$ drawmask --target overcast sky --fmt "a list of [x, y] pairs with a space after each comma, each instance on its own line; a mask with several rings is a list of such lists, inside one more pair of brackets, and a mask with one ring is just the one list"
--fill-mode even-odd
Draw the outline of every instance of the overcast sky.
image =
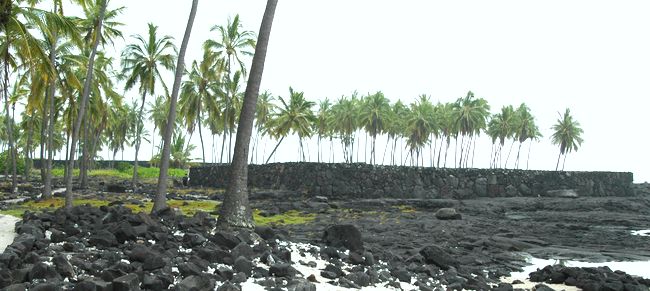
[[[530, 163], [532, 169], [554, 169], [559, 149], [550, 143], [551, 126], [567, 106], [584, 129], [584, 143], [578, 151], [568, 156], [566, 170], [596, 170], [633, 171], [637, 182], [650, 181], [648, 126], [648, 86], [650, 78], [650, 40], [648, 36], [650, 1], [482, 1], [429, 1], [337, 0], [323, 1], [279, 0], [267, 55], [262, 87], [276, 95], [287, 96], [289, 86], [305, 93], [306, 99], [317, 100], [326, 97], [334, 100], [355, 90], [363, 93], [382, 91], [390, 99], [410, 103], [420, 94], [429, 94], [433, 101], [449, 102], [465, 95], [468, 90], [487, 100], [495, 113], [504, 105], [526, 103], [531, 109], [544, 136], [539, 143], [533, 144]], [[119, 19], [127, 42], [132, 41], [130, 34], [146, 34], [146, 23], [152, 22], [160, 26], [159, 33], [174, 36], [179, 47], [192, 1], [150, 0], [111, 0], [109, 9], [125, 5], [126, 9]], [[200, 1], [187, 56], [187, 64], [201, 56], [201, 45], [207, 38], [216, 38], [216, 32], [210, 32], [210, 26], [225, 24], [228, 17], [239, 13], [245, 30], [258, 31], [266, 1], [258, 0]], [[291, 137], [280, 146], [277, 161], [296, 160], [297, 138]], [[475, 166], [488, 167], [491, 145], [485, 136], [478, 144]], [[152, 152], [143, 144], [143, 158], [148, 159]], [[195, 134], [196, 156], [200, 158], [200, 145]], [[125, 42], [117, 41], [115, 51], [122, 51]], [[315, 160], [315, 142], [310, 145], [311, 158]], [[166, 77], [170, 88], [173, 80], [171, 74]], [[212, 160], [208, 142], [207, 159]], [[127, 152], [124, 159], [132, 159], [132, 153]]]

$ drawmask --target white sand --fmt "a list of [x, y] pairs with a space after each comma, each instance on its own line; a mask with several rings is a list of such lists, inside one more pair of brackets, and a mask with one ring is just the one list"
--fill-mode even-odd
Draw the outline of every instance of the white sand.
[[21, 219], [8, 215], [0, 215], [0, 252], [4, 252], [5, 248], [12, 243], [15, 236], [15, 230], [14, 232], [15, 223]]

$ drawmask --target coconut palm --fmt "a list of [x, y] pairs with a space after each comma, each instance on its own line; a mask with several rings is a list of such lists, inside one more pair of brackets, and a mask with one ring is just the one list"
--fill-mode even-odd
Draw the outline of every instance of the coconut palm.
[[519, 168], [520, 155], [521, 147], [524, 142], [528, 140], [538, 139], [540, 136], [539, 130], [536, 125], [534, 116], [531, 114], [530, 109], [525, 103], [522, 103], [516, 111], [517, 117], [518, 122], [515, 131], [515, 138], [519, 141], [519, 145], [515, 162], [515, 168]]
[[360, 109], [360, 123], [365, 129], [372, 139], [370, 164], [376, 164], [376, 139], [378, 134], [384, 133], [390, 109], [390, 104], [388, 99], [384, 96], [382, 92], [377, 92], [374, 94], [368, 95], [364, 100]]
[[420, 95], [417, 101], [411, 104], [409, 113], [406, 119], [406, 128], [407, 144], [413, 165], [424, 165], [420, 163], [420, 156], [423, 155], [422, 151], [424, 146], [429, 142], [429, 137], [435, 129], [436, 127], [434, 115], [434, 107], [430, 101], [429, 97], [425, 95]]
[[232, 142], [232, 135], [235, 131], [235, 127], [242, 103], [243, 92], [240, 91], [243, 73], [239, 70], [233, 74], [232, 78], [227, 77], [223, 80], [224, 94], [220, 94], [223, 99], [221, 100], [220, 104], [223, 105], [221, 109], [221, 115], [223, 119], [224, 132], [222, 145], [221, 158], [220, 162], [222, 161], [225, 150], [226, 138], [226, 132], [228, 137], [227, 161], [231, 162]]
[[17, 182], [15, 136], [14, 128], [10, 123], [13, 119], [10, 115], [9, 85], [10, 74], [17, 71], [19, 66], [24, 67], [33, 78], [37, 73], [41, 73], [53, 76], [52, 64], [48, 62], [47, 70], [42, 72], [36, 72], [36, 63], [39, 60], [46, 60], [47, 56], [39, 42], [32, 34], [32, 28], [46, 29], [47, 27], [43, 19], [48, 16], [48, 12], [33, 8], [34, 3], [29, 3], [32, 7], [23, 7], [19, 5], [24, 1], [4, 1], [0, 2], [0, 57], [2, 65], [2, 70], [0, 70], [0, 86], [2, 89], [0, 99], [4, 99], [5, 105], [5, 119], [7, 126], [8, 143], [10, 152], [9, 156], [11, 160], [12, 170], [12, 192], [16, 190]]
[[191, 136], [196, 126], [198, 129], [201, 145], [202, 153], [202, 160], [205, 164], [205, 151], [201, 123], [206, 107], [215, 106], [210, 104], [216, 102], [216, 95], [221, 93], [220, 78], [221, 71], [218, 69], [222, 66], [217, 66], [218, 61], [213, 55], [206, 52], [200, 64], [194, 61], [188, 75], [188, 80], [183, 83], [181, 90], [179, 103], [180, 107], [180, 115], [184, 117], [186, 127]]
[[[176, 47], [173, 43], [173, 38], [169, 36], [158, 37], [157, 32], [158, 27], [149, 22], [148, 27], [148, 33], [146, 38], [140, 35], [133, 36], [136, 42], [126, 46], [121, 55], [122, 73], [125, 77], [125, 90], [129, 90], [138, 85], [138, 91], [142, 98], [138, 116], [142, 119], [146, 97], [155, 94], [156, 84], [159, 82], [167, 93], [166, 86], [161, 75], [161, 69], [170, 70], [174, 70], [174, 61], [176, 58], [177, 51]], [[138, 131], [135, 142], [135, 157], [133, 177], [133, 188], [136, 192], [138, 188], [138, 156], [141, 142]]]
[[440, 161], [442, 156], [442, 152], [443, 144], [444, 142], [445, 151], [443, 163], [443, 167], [446, 167], [448, 152], [450, 146], [451, 138], [456, 138], [458, 134], [458, 124], [455, 119], [455, 111], [456, 105], [453, 103], [446, 103], [437, 105], [438, 109], [435, 111], [437, 112], [436, 117], [440, 133], [440, 147], [438, 148], [438, 152], [437, 167], [440, 167]]
[[93, 36], [88, 39], [92, 44], [90, 45], [91, 49], [84, 82], [83, 90], [81, 95], [78, 113], [75, 119], [71, 137], [70, 150], [68, 156], [68, 161], [66, 169], [67, 176], [66, 179], [66, 190], [65, 209], [69, 212], [72, 208], [73, 199], [72, 192], [72, 175], [73, 165], [75, 157], [76, 145], [79, 135], [81, 127], [81, 122], [85, 113], [85, 107], [91, 92], [91, 86], [95, 57], [102, 33], [101, 32], [105, 16], [107, 4], [108, 0], [99, 0], [98, 14], [94, 22], [93, 28], [88, 35]]
[[355, 132], [357, 131], [359, 122], [358, 117], [358, 110], [356, 99], [356, 91], [350, 99], [344, 96], [339, 99], [332, 107], [331, 122], [331, 128], [341, 141], [343, 152], [345, 163], [353, 163], [353, 155]]
[[580, 123], [571, 116], [569, 107], [567, 108], [564, 114], [560, 115], [556, 123], [552, 128], [553, 129], [552, 140], [553, 144], [559, 145], [560, 149], [556, 166], [556, 171], [558, 170], [560, 158], [564, 154], [564, 160], [562, 170], [564, 170], [564, 166], [567, 154], [573, 151], [577, 151], [583, 140], [581, 136], [583, 133]]
[[184, 59], [192, 29], [198, 5], [198, 0], [193, 0], [186, 28], [177, 60], [175, 76], [170, 101], [170, 108], [164, 135], [163, 140], [163, 146], [161, 158], [161, 163], [156, 195], [152, 210], [153, 214], [166, 208], [167, 183], [171, 145], [172, 132], [174, 129], [173, 124], [176, 119], [177, 103], [178, 96], [181, 85], [182, 76], [185, 70], [184, 65]]
[[291, 86], [289, 89], [289, 97], [288, 101], [281, 97], [278, 97], [282, 105], [279, 109], [273, 116], [271, 121], [272, 135], [277, 138], [280, 138], [278, 142], [269, 156], [266, 163], [268, 163], [285, 137], [290, 133], [294, 133], [299, 137], [300, 154], [302, 158], [302, 162], [306, 160], [302, 141], [303, 138], [311, 136], [313, 131], [313, 124], [317, 121], [312, 109], [315, 104], [314, 102], [308, 101], [304, 98], [304, 92], [294, 91]]
[[276, 106], [273, 102], [275, 99], [271, 93], [266, 91], [258, 96], [256, 108], [255, 121], [255, 126], [257, 134], [255, 140], [253, 144], [253, 148], [251, 158], [251, 163], [253, 162], [253, 158], [255, 158], [254, 161], [257, 162], [257, 158], [259, 149], [259, 139], [263, 139], [265, 135], [267, 135], [272, 114], [276, 110]]
[[132, 134], [130, 130], [133, 123], [129, 121], [129, 117], [128, 115], [130, 111], [134, 111], [128, 104], [124, 104], [120, 106], [111, 107], [109, 117], [109, 124], [106, 131], [106, 135], [108, 138], [108, 147], [112, 154], [112, 161], [115, 161], [115, 158], [118, 151], [123, 151], [126, 145], [130, 144], [129, 138]]
[[[472, 141], [487, 125], [486, 121], [489, 116], [490, 107], [485, 99], [481, 98], [476, 99], [473, 92], [469, 91], [465, 98], [459, 98], [456, 102], [455, 118], [461, 139], [461, 144], [460, 157], [458, 167], [467, 167]], [[469, 136], [466, 144], [465, 138]]]
[[275, 10], [277, 4], [277, 0], [268, 0], [263, 17], [258, 40], [251, 68], [251, 74], [247, 84], [241, 115], [238, 128], [233, 163], [231, 167], [231, 173], [223, 204], [221, 208], [217, 225], [223, 228], [237, 227], [238, 228], [250, 228], [254, 227], [254, 222], [252, 218], [252, 212], [248, 200], [247, 184], [248, 180], [247, 164], [248, 150], [254, 120], [256, 102], [259, 92], [268, 43]]
[[[204, 49], [218, 58], [222, 58], [222, 63], [225, 67], [224, 84], [231, 84], [231, 86], [226, 85], [223, 104], [223, 111], [227, 113], [222, 115], [224, 119], [223, 125], [224, 138], [222, 146], [222, 156], [224, 151], [225, 137], [226, 132], [229, 134], [228, 161], [230, 161], [231, 144], [235, 121], [233, 117], [234, 105], [233, 96], [237, 95], [239, 91], [233, 91], [234, 88], [233, 83], [237, 84], [240, 77], [246, 77], [246, 67], [244, 64], [244, 57], [253, 55], [252, 50], [255, 46], [255, 34], [251, 31], [242, 30], [242, 25], [238, 14], [232, 19], [229, 18], [226, 25], [216, 25], [211, 28], [211, 31], [218, 31], [218, 38], [215, 40], [209, 39], [204, 44]], [[234, 69], [235, 62], [239, 64], [238, 69]], [[242, 75], [237, 77], [237, 72]]]
[[331, 142], [331, 136], [332, 138], [330, 123], [331, 108], [331, 104], [329, 98], [325, 98], [319, 102], [319, 108], [316, 116], [317, 120], [315, 125], [315, 129], [317, 133], [318, 138], [317, 143], [317, 160], [320, 164], [322, 155], [321, 144], [321, 140], [325, 137], [329, 137]]
[[[518, 123], [518, 117], [512, 105], [511, 105], [501, 107], [501, 112], [494, 115], [492, 117], [488, 124], [487, 133], [492, 139], [493, 147], [493, 151], [491, 159], [491, 167], [499, 167], [503, 166], [501, 163], [502, 151], [506, 140], [514, 137]], [[498, 145], [495, 144], [498, 139]]]
[[403, 134], [405, 128], [406, 118], [409, 113], [409, 109], [399, 100], [391, 107], [388, 117], [389, 122], [387, 122], [386, 132], [388, 137], [387, 148], [391, 140], [393, 141], [393, 145], [391, 151], [391, 165], [397, 165], [396, 161], [395, 156], [398, 141]]

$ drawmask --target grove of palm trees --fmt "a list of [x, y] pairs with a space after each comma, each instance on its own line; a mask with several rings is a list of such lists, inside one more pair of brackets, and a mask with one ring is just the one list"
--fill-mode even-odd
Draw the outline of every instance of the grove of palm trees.
[[[293, 83], [268, 86], [268, 65], [276, 65], [277, 47], [299, 46], [300, 35], [290, 43], [273, 32], [287, 27], [281, 1], [267, 0], [261, 13], [259, 30], [248, 28], [252, 21], [234, 12], [228, 18], [214, 17], [206, 29], [199, 0], [186, 1], [173, 21], [184, 33], [167, 31], [166, 19], [138, 24], [137, 34], [126, 33], [136, 21], [122, 17], [134, 3], [121, 7], [110, 0], [0, 0], [0, 165], [0, 290], [353, 290], [367, 287], [371, 290], [513, 290], [519, 283], [510, 279], [533, 259], [650, 260], [650, 253], [641, 246], [648, 227], [648, 198], [632, 186], [632, 173], [607, 172], [565, 173], [568, 155], [581, 149], [586, 133], [574, 113], [587, 110], [559, 104], [557, 109], [537, 113], [534, 100], [510, 98], [507, 104], [482, 92], [464, 89], [453, 96], [434, 96], [430, 93], [395, 96], [379, 88], [363, 92], [353, 90], [336, 96], [317, 95], [301, 77]], [[398, 177], [367, 197], [318, 187], [318, 194], [287, 187], [261, 189], [250, 185], [248, 164], [265, 164], [275, 171], [261, 180], [275, 186], [309, 176], [288, 168], [314, 165], [351, 170], [361, 162], [369, 168], [407, 173], [444, 173], [415, 186], [401, 187]], [[588, 290], [642, 290], [650, 281], [607, 269], [570, 269], [554, 264], [522, 280], [572, 285]], [[214, 187], [188, 183], [188, 169], [227, 168], [211, 181], [226, 181]], [[535, 150], [541, 144], [556, 147], [557, 159], [539, 159]], [[358, 191], [373, 179], [350, 178]], [[364, 26], [360, 42], [371, 42], [372, 28]], [[324, 86], [337, 87], [324, 76], [311, 76]], [[379, 196], [396, 188], [411, 196]], [[619, 197], [597, 197], [613, 188]], [[528, 171], [541, 164], [556, 171]], [[161, 0], [151, 13], [170, 4]], [[445, 86], [444, 80], [434, 80], [431, 86]], [[435, 190], [423, 186], [437, 183]]]
[[[19, 161], [25, 163], [28, 172], [33, 159], [47, 161], [41, 169], [45, 197], [50, 191], [51, 161], [57, 152], [62, 159], [79, 161], [67, 165], [81, 168], [79, 180], [84, 187], [94, 160], [109, 152], [112, 159], [125, 150], [134, 151], [133, 188], [138, 186], [138, 166], [144, 141], [152, 145], [149, 157], [153, 165], [159, 164], [170, 105], [170, 80], [163, 79], [164, 71], [174, 71], [178, 52], [174, 37], [166, 35], [152, 22], [138, 35], [124, 36], [121, 31], [120, 13], [128, 7], [104, 7], [100, 2], [82, 1], [71, 4], [81, 6], [84, 16], [64, 15], [63, 3], [36, 3], [10, 0], [11, 12], [6, 18], [3, 31], [3, 90], [4, 112], [1, 144], [7, 158], [3, 162], [5, 177], [14, 177], [19, 174], [14, 165]], [[252, 164], [287, 160], [443, 167], [473, 167], [476, 160], [489, 160], [489, 166], [497, 168], [527, 168], [532, 143], [545, 142], [542, 134], [552, 125], [539, 125], [526, 104], [491, 109], [488, 101], [469, 92], [455, 101], [442, 103], [426, 95], [414, 96], [408, 100], [391, 102], [381, 91], [365, 94], [356, 92], [334, 99], [306, 96], [300, 90], [289, 87], [287, 92], [263, 92], [257, 103], [253, 139], [249, 159]], [[191, 163], [229, 163], [232, 157], [234, 140], [248, 71], [247, 64], [251, 59], [256, 40], [255, 32], [243, 29], [240, 17], [236, 15], [211, 28], [213, 38], [204, 40], [202, 59], [192, 61], [183, 71], [173, 132], [174, 150], [171, 154], [176, 166], [186, 167]], [[582, 142], [580, 124], [574, 121], [568, 110], [547, 135], [559, 146], [561, 156], [576, 150]], [[490, 137], [492, 145], [490, 156], [476, 157], [476, 141], [482, 136]], [[128, 45], [120, 52], [112, 51], [111, 43], [118, 38], [124, 39]], [[298, 154], [283, 153], [283, 145], [298, 142]], [[200, 144], [189, 143], [196, 132]], [[211, 149], [205, 146], [205, 139], [211, 139]], [[316, 149], [307, 144], [317, 139]]]

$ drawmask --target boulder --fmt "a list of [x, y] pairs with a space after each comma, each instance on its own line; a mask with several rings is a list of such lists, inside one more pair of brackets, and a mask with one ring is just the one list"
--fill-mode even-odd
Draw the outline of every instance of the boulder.
[[462, 218], [461, 214], [456, 211], [456, 209], [452, 208], [441, 208], [436, 211], [435, 216], [437, 219], [444, 220], [457, 220]]
[[325, 244], [334, 247], [344, 247], [352, 251], [356, 251], [363, 252], [364, 248], [362, 239], [360, 231], [353, 225], [346, 224], [348, 225], [334, 225], [327, 228], [324, 232], [322, 239]]
[[269, 271], [270, 274], [277, 277], [283, 277], [290, 278], [295, 276], [297, 272], [296, 269], [291, 266], [291, 264], [281, 263], [283, 264], [275, 264], [270, 266]]
[[136, 273], [132, 273], [114, 279], [113, 282], [113, 290], [116, 291], [132, 291], [141, 290], [139, 286], [140, 285], [140, 281]]
[[214, 290], [215, 286], [215, 280], [208, 277], [204, 275], [202, 276], [197, 275], [193, 275], [185, 278], [176, 286], [176, 290]]
[[457, 265], [457, 261], [452, 257], [445, 251], [440, 247], [435, 245], [430, 245], [421, 249], [420, 252], [426, 263], [430, 264], [434, 264], [444, 270], [448, 270], [450, 266], [451, 267]]
[[103, 247], [108, 247], [115, 246], [119, 243], [118, 242], [115, 236], [110, 232], [107, 230], [103, 229], [96, 232], [97, 233], [91, 235], [89, 239], [89, 243], [94, 246]]

